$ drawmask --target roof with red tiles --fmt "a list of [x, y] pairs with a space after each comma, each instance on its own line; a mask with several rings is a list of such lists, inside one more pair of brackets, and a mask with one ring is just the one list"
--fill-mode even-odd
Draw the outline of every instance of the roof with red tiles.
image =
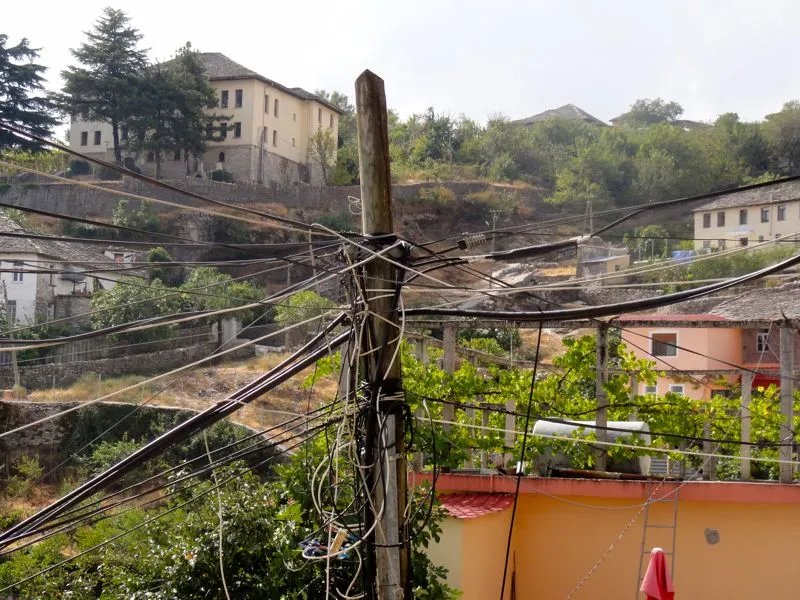
[[460, 519], [468, 519], [480, 517], [489, 514], [502, 511], [511, 506], [513, 499], [513, 495], [509, 494], [475, 493], [468, 493], [466, 494], [443, 494], [438, 498], [443, 507], [452, 517]]

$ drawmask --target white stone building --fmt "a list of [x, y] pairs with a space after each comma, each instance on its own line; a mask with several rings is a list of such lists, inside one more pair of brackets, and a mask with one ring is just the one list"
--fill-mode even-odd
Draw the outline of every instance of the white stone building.
[[[125, 275], [141, 276], [141, 271], [114, 271], [121, 264], [133, 262], [133, 254], [129, 251], [104, 249], [100, 246], [69, 242], [2, 235], [9, 233], [16, 235], [31, 233], [0, 213], [0, 281], [4, 284], [12, 318], [16, 324], [30, 324], [47, 319], [71, 317], [90, 311], [92, 293], [97, 290], [111, 288], [119, 278]], [[2, 290], [0, 290], [0, 304], [2, 301]]]
[[[162, 158], [162, 177], [169, 178], [203, 175], [220, 168], [230, 171], [237, 180], [269, 185], [273, 180], [285, 185], [297, 181], [322, 184], [321, 168], [309, 157], [309, 141], [319, 129], [330, 130], [333, 140], [337, 140], [340, 109], [321, 98], [301, 88], [289, 88], [247, 68], [220, 53], [201, 53], [200, 57], [211, 85], [217, 93], [218, 105], [212, 112], [230, 117], [224, 141], [209, 141], [207, 151], [199, 158], [178, 153]], [[70, 125], [69, 142], [72, 149], [110, 162], [114, 161], [112, 129], [109, 123], [76, 120]], [[136, 155], [123, 151], [124, 156], [132, 159], [145, 175], [155, 174], [155, 158], [152, 154]], [[127, 132], [124, 126], [120, 132], [124, 149]]]

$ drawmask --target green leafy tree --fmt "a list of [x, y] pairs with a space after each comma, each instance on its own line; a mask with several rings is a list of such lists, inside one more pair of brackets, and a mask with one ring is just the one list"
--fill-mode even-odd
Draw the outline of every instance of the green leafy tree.
[[[96, 291], [92, 297], [92, 325], [94, 329], [100, 329], [170, 314], [179, 311], [181, 307], [181, 299], [179, 293], [166, 287], [158, 278], [148, 284], [141, 279], [134, 277], [124, 277], [110, 289]], [[175, 326], [167, 325], [119, 335], [120, 339], [132, 342], [144, 342], [169, 337]]]
[[628, 112], [622, 118], [623, 123], [637, 125], [652, 125], [667, 122], [673, 122], [679, 118], [683, 113], [683, 109], [679, 103], [673, 101], [667, 102], [660, 98], [650, 99], [646, 98], [642, 99], [637, 99], [631, 106]]
[[793, 100], [784, 104], [780, 112], [768, 115], [766, 119], [765, 130], [775, 148], [776, 166], [779, 171], [786, 173], [795, 173], [800, 166], [800, 101]]
[[306, 291], [296, 292], [277, 305], [276, 310], [275, 321], [280, 324], [285, 326], [301, 322], [317, 316], [337, 306], [334, 302], [313, 291], [308, 290]]
[[[265, 294], [261, 288], [247, 281], [234, 281], [230, 275], [221, 272], [213, 267], [201, 267], [192, 270], [180, 288], [183, 292], [183, 306], [185, 310], [221, 310], [258, 302], [264, 298]], [[264, 307], [240, 311], [232, 314], [236, 318], [249, 323], [262, 316], [271, 314], [272, 309], [265, 305]]]
[[[34, 134], [45, 137], [52, 136], [53, 129], [59, 122], [53, 114], [54, 105], [44, 92], [43, 86], [45, 67], [34, 62], [39, 57], [39, 50], [30, 47], [28, 39], [23, 39], [14, 46], [8, 46], [8, 36], [0, 33], [0, 122], [24, 129]], [[39, 152], [43, 149], [38, 143], [24, 138], [5, 130], [0, 130], [0, 150], [7, 151], [12, 149]]]
[[220, 121], [227, 121], [229, 117], [207, 112], [217, 104], [216, 94], [204, 74], [204, 68], [196, 51], [188, 43], [177, 52], [176, 57], [167, 62], [149, 66], [138, 76], [139, 102], [127, 120], [130, 131], [127, 147], [138, 153], [143, 152], [152, 153], [156, 167], [156, 177], [160, 178], [163, 159], [166, 154], [184, 154], [187, 175], [190, 170], [188, 156], [199, 156], [206, 150], [208, 139], [221, 139]]
[[324, 186], [328, 185], [331, 179], [336, 163], [336, 141], [333, 136], [332, 130], [328, 128], [320, 127], [309, 140], [308, 151], [308, 158], [320, 167]]
[[91, 31], [86, 32], [87, 41], [70, 51], [79, 64], [68, 67], [62, 74], [65, 83], [60, 101], [67, 112], [74, 117], [111, 123], [115, 161], [121, 164], [122, 160], [120, 134], [121, 127], [137, 110], [139, 102], [139, 79], [147, 64], [146, 51], [139, 48], [139, 43], [142, 37], [138, 30], [129, 25], [130, 19], [123, 11], [107, 7], [95, 23]]

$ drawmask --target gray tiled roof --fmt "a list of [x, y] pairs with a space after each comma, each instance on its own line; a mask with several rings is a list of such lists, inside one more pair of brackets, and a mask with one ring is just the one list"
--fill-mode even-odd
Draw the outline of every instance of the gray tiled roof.
[[[105, 255], [102, 248], [87, 244], [61, 241], [56, 238], [50, 240], [0, 236], [0, 254], [34, 254], [51, 258], [64, 263], [72, 262], [87, 266], [111, 267], [115, 265], [114, 261]], [[29, 233], [23, 228], [0, 213], [0, 233]], [[142, 275], [138, 272], [133, 274]]]
[[542, 112], [533, 116], [513, 121], [514, 124], [529, 125], [550, 120], [582, 120], [591, 123], [606, 125], [605, 123], [573, 104], [567, 104], [560, 107]]
[[800, 200], [800, 180], [798, 180], [742, 191], [734, 191], [719, 197], [693, 210], [693, 212], [759, 205], [788, 202], [794, 200]]
[[760, 289], [732, 298], [721, 303], [711, 309], [711, 313], [736, 321], [768, 321], [781, 320], [785, 318], [800, 319], [800, 281], [795, 281], [778, 287]]
[[286, 93], [304, 100], [312, 100], [322, 104], [340, 114], [342, 110], [322, 98], [311, 93], [299, 87], [289, 88], [270, 79], [238, 63], [221, 53], [215, 52], [200, 53], [200, 59], [204, 66], [206, 75], [211, 81], [218, 80], [256, 79], [277, 88]]

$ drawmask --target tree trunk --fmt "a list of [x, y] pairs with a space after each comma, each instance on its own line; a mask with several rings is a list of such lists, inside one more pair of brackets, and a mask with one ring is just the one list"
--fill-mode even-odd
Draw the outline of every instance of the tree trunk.
[[119, 136], [119, 123], [117, 118], [113, 117], [111, 122], [112, 126], [112, 135], [113, 141], [115, 162], [121, 165], [122, 163], [121, 150]]
[[156, 168], [155, 171], [155, 179], [160, 179], [161, 177], [161, 152], [156, 150], [155, 155]]

